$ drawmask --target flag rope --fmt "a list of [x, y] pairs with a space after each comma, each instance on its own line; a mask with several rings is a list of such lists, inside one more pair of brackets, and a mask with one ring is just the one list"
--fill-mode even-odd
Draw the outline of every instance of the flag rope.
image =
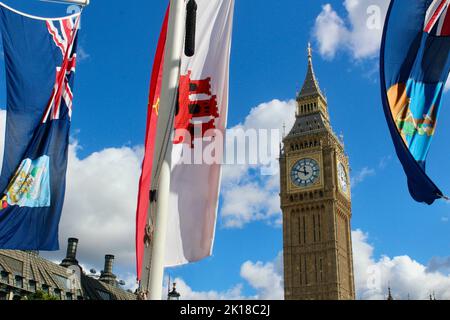
[[13, 8], [2, 2], [0, 2], [0, 6], [1, 6], [15, 13], [23, 16], [26, 17], [37, 20], [52, 21], [57, 21], [65, 19], [74, 18], [81, 15], [83, 7], [81, 7], [81, 11], [68, 16], [55, 18], [48, 18], [37, 16], [31, 15], [18, 10]]

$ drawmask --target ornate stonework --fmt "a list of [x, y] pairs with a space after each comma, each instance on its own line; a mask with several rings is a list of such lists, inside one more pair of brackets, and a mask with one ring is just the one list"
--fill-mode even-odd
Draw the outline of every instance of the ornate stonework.
[[296, 122], [292, 130], [284, 139], [280, 160], [281, 176], [281, 205], [283, 213], [284, 263], [285, 295], [286, 300], [350, 300], [355, 298], [351, 233], [351, 195], [349, 171], [349, 161], [342, 142], [335, 135], [330, 124], [327, 101], [321, 91], [313, 70], [311, 48], [308, 52], [308, 70], [303, 87], [297, 98]]

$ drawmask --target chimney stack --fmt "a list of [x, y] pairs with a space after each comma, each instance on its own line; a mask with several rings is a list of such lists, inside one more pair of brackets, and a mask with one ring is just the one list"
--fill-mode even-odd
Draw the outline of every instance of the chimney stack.
[[113, 273], [113, 265], [115, 257], [112, 255], [107, 255], [106, 254], [105, 259], [104, 273], [111, 274]]
[[105, 264], [104, 269], [101, 273], [101, 275], [99, 280], [105, 283], [107, 283], [111, 285], [116, 285], [116, 280], [117, 278], [115, 274], [114, 276], [113, 269], [113, 265], [115, 257], [112, 255], [106, 255], [105, 258]]
[[66, 258], [62, 261], [61, 266], [65, 267], [69, 267], [73, 265], [78, 265], [78, 262], [76, 258], [78, 244], [79, 240], [75, 238], [70, 238], [68, 241], [67, 251]]

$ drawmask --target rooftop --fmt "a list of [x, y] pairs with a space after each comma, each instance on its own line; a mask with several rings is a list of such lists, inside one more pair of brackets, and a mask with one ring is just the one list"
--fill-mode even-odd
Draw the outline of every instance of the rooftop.
[[70, 238], [68, 245], [67, 256], [60, 265], [40, 257], [37, 252], [27, 251], [18, 251], [0, 250], [0, 300], [22, 299], [31, 294], [41, 291], [56, 297], [62, 300], [136, 300], [136, 295], [123, 289], [112, 272], [114, 256], [108, 254], [105, 258], [105, 267], [100, 276], [98, 277], [86, 274], [76, 259], [76, 252], [78, 243], [78, 239]]

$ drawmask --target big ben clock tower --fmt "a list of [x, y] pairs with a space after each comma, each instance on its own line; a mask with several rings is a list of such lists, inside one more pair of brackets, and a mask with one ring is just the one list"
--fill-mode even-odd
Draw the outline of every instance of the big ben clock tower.
[[355, 298], [351, 234], [351, 193], [349, 173], [349, 161], [342, 142], [335, 135], [330, 124], [327, 101], [320, 89], [313, 70], [311, 46], [308, 50], [308, 69], [303, 87], [297, 98], [296, 122], [292, 130], [283, 140], [283, 147], [280, 158], [281, 178], [281, 206], [283, 214], [285, 300], [351, 300]]

